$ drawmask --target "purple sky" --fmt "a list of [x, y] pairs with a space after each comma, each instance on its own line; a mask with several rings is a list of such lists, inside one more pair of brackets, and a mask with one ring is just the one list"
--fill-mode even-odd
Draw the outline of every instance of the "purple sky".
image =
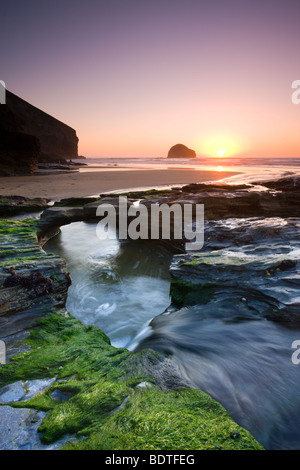
[[196, 150], [197, 154], [215, 155], [218, 150], [226, 150], [226, 155], [269, 156], [300, 156], [300, 107], [291, 103], [291, 83], [300, 77], [299, 47], [300, 43], [300, 0], [230, 0], [210, 0], [205, 2], [198, 0], [111, 0], [103, 1], [51, 0], [27, 0], [23, 2], [11, 0], [1, 6], [1, 41], [0, 80], [4, 80], [8, 89], [76, 129], [79, 139], [79, 152], [87, 156], [166, 156], [169, 147], [180, 142]]

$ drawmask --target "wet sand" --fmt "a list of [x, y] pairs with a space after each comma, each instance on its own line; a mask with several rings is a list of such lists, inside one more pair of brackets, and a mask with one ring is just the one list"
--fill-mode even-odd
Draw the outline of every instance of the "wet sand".
[[15, 195], [33, 198], [36, 197], [43, 197], [54, 200], [69, 197], [75, 197], [97, 195], [104, 192], [135, 188], [150, 187], [162, 185], [166, 185], [187, 184], [208, 181], [216, 181], [239, 173], [236, 172], [174, 169], [162, 170], [130, 170], [126, 171], [114, 170], [69, 173], [44, 175], [6, 177], [0, 177], [0, 195], [4, 196], [11, 195]]

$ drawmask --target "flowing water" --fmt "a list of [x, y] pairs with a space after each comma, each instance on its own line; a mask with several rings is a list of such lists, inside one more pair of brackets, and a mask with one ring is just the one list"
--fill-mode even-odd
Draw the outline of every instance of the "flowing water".
[[68, 290], [67, 308], [71, 314], [86, 324], [92, 324], [102, 329], [110, 338], [112, 345], [132, 350], [145, 335], [149, 334], [151, 330], [148, 326], [151, 319], [165, 310], [169, 304], [169, 277], [168, 268], [172, 254], [160, 246], [145, 242], [133, 242], [129, 240], [121, 243], [116, 239], [99, 240], [96, 235], [96, 223], [78, 222], [61, 228], [61, 233], [47, 243], [45, 249], [50, 252], [57, 253], [65, 259], [72, 278], [72, 284]]
[[160, 316], [158, 325], [154, 325], [154, 333], [142, 342], [140, 348], [149, 347], [168, 355], [172, 355], [180, 367], [183, 376], [190, 382], [191, 386], [205, 391], [222, 404], [239, 424], [250, 431], [267, 449], [300, 449], [300, 365], [292, 363], [292, 355], [295, 351], [292, 347], [293, 340], [300, 340], [300, 330], [285, 327], [277, 323], [266, 320], [247, 321], [215, 318], [213, 312], [206, 317], [198, 306], [166, 315]]
[[[172, 254], [154, 243], [111, 240], [99, 241], [96, 236], [96, 223], [79, 222], [61, 228], [61, 234], [48, 242], [45, 250], [57, 253], [65, 259], [73, 281], [68, 293], [67, 308], [73, 315], [84, 323], [98, 326], [109, 336], [113, 345], [117, 347], [125, 347], [131, 350], [148, 347], [172, 356], [178, 364], [182, 374], [192, 386], [203, 390], [224, 405], [235, 421], [248, 430], [268, 449], [300, 449], [300, 364], [292, 363], [293, 342], [300, 340], [300, 329], [264, 319], [246, 318], [239, 314], [225, 317], [218, 316], [213, 309], [205, 312], [200, 305], [161, 315], [170, 304], [169, 293], [170, 280], [168, 270]], [[241, 169], [244, 174], [227, 179], [234, 183], [267, 179], [300, 173], [300, 159], [267, 162], [266, 159], [252, 162], [251, 168], [238, 168], [244, 161], [229, 162], [231, 166], [223, 169]], [[136, 165], [136, 161], [131, 163], [121, 159], [106, 162], [107, 167]], [[159, 167], [163, 164], [169, 167], [181, 162], [165, 162], [145, 162]], [[280, 294], [289, 296], [289, 287], [278, 287], [274, 284], [273, 289], [281, 289]], [[201, 161], [199, 169], [210, 169]], [[184, 168], [190, 161], [180, 163]], [[238, 313], [239, 305], [232, 307]], [[224, 158], [221, 165], [227, 165]]]
[[[200, 388], [222, 403], [236, 421], [248, 430], [268, 449], [298, 449], [300, 445], [300, 365], [292, 363], [292, 342], [300, 339], [300, 329], [288, 327], [278, 323], [256, 318], [244, 320], [238, 315], [221, 318], [212, 311], [206, 313], [198, 306], [160, 315], [169, 305], [169, 278], [168, 269], [172, 255], [164, 249], [151, 243], [129, 241], [125, 243], [110, 239], [99, 241], [96, 236], [96, 223], [79, 222], [61, 228], [61, 234], [48, 242], [46, 251], [55, 252], [65, 258], [73, 281], [68, 294], [67, 307], [70, 312], [84, 323], [98, 326], [109, 336], [113, 345], [117, 347], [125, 347], [131, 350], [148, 347], [174, 357], [183, 375], [193, 387]], [[158, 314], [151, 329], [148, 324]]]

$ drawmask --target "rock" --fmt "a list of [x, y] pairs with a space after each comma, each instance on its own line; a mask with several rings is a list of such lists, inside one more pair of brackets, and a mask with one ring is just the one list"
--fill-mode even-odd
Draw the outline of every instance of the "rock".
[[0, 217], [8, 217], [20, 214], [38, 212], [44, 210], [47, 206], [49, 201], [44, 198], [36, 198], [32, 199], [19, 196], [0, 196]]
[[72, 168], [72, 166], [68, 164], [54, 163], [38, 163], [38, 168], [35, 172], [35, 174], [40, 175], [58, 174], [65, 173], [73, 173], [78, 172], [78, 168]]
[[0, 176], [32, 175], [37, 165], [40, 152], [40, 144], [38, 140], [35, 136], [25, 134], [17, 132], [11, 132], [0, 130]]
[[11, 384], [5, 386], [0, 389], [0, 404], [6, 404], [14, 402], [27, 401], [31, 399], [38, 394], [46, 390], [53, 384], [56, 379], [51, 377], [50, 379], [46, 379], [28, 380], [24, 382], [20, 381], [15, 382]]
[[64, 198], [59, 201], [55, 202], [54, 206], [52, 207], [82, 207], [86, 204], [93, 202], [94, 202], [100, 199], [100, 197], [72, 197], [68, 198]]
[[24, 123], [22, 118], [14, 113], [8, 105], [2, 105], [0, 108], [0, 176], [12, 176], [26, 174], [33, 174], [34, 170], [37, 166], [40, 153], [40, 143], [37, 138], [24, 131]]
[[[40, 408], [49, 406], [51, 410], [47, 413], [38, 414], [25, 408], [17, 409], [7, 406], [0, 407], [0, 441], [5, 449], [33, 448], [52, 449], [67, 443], [69, 448], [99, 450], [104, 446], [111, 449], [136, 448], [170, 448], [174, 442], [174, 434], [180, 446], [196, 447], [202, 449], [212, 448], [219, 443], [222, 449], [233, 448], [226, 440], [230, 431], [241, 432], [242, 448], [262, 448], [249, 434], [234, 423], [224, 408], [200, 390], [187, 390], [188, 382], [179, 375], [180, 371], [171, 357], [167, 358], [149, 349], [135, 353], [122, 348], [118, 349], [111, 346], [108, 338], [98, 328], [84, 325], [74, 318], [54, 315], [40, 322], [39, 328], [34, 330], [31, 340], [33, 349], [0, 369], [0, 383], [6, 383], [8, 378], [41, 376], [58, 375], [58, 379], [50, 395], [49, 390], [36, 397], [30, 406]], [[137, 422], [145, 423], [139, 433], [135, 432]], [[75, 442], [71, 443], [74, 433], [81, 437]], [[170, 435], [170, 421], [173, 425]], [[160, 442], [163, 430], [164, 440]], [[150, 428], [155, 430], [149, 435]], [[57, 389], [62, 393], [54, 393]]]
[[184, 186], [179, 190], [177, 189], [171, 192], [151, 197], [143, 198], [140, 203], [149, 207], [153, 204], [179, 204], [182, 206], [185, 204], [204, 204], [205, 220], [218, 220], [227, 218], [238, 217], [240, 218], [262, 216], [269, 217], [300, 217], [300, 192], [297, 188], [299, 183], [295, 182], [294, 190], [282, 191], [265, 190], [259, 186], [249, 185], [234, 185], [211, 183], [213, 184], [197, 183]]
[[[182, 414], [183, 426], [181, 422], [181, 407], [187, 406], [194, 412], [189, 415], [196, 423], [195, 429], [203, 429], [212, 425], [209, 417], [203, 415], [203, 409], [210, 411], [214, 423], [221, 423], [221, 430], [218, 424], [215, 433], [222, 444], [233, 424], [231, 420], [214, 401], [198, 391], [187, 391], [185, 399], [183, 389], [192, 386], [188, 377], [184, 376], [171, 356], [165, 357], [150, 350], [132, 353], [123, 348], [118, 350], [111, 346], [108, 338], [97, 328], [83, 325], [73, 318], [54, 315], [43, 320], [33, 332], [30, 343], [32, 349], [0, 369], [0, 377], [4, 386], [10, 380], [14, 383], [8, 387], [16, 388], [16, 398], [22, 401], [44, 392], [49, 385], [47, 377], [60, 376], [60, 380], [51, 394], [53, 410], [46, 415], [32, 412], [24, 408], [15, 411], [10, 407], [0, 407], [0, 419], [9, 420], [11, 427], [7, 428], [6, 424], [0, 424], [0, 441], [7, 433], [13, 442], [3, 439], [3, 447], [7, 449], [16, 448], [32, 449], [44, 448], [38, 439], [37, 428], [43, 433], [42, 440], [47, 443], [64, 436], [69, 439], [68, 433], [80, 431], [85, 437], [85, 430], [97, 426], [97, 439], [102, 447], [104, 439], [116, 439], [103, 427], [103, 417], [111, 420], [121, 407], [126, 426], [114, 435], [119, 436], [135, 435], [127, 425], [145, 417], [145, 408], [152, 396], [155, 411], [150, 405], [149, 423], [157, 416], [155, 427], [161, 421], [168, 405], [172, 414], [172, 424], [177, 418], [176, 428], [182, 442], [189, 442], [189, 428], [185, 432], [186, 414]], [[4, 228], [1, 234], [0, 241], [5, 247], [2, 253], [5, 265], [0, 272], [0, 296], [4, 301], [1, 306], [5, 314], [0, 319], [5, 320], [1, 329], [8, 337], [24, 327], [24, 317], [34, 311], [37, 316], [45, 315], [50, 311], [57, 311], [65, 304], [67, 288], [70, 282], [61, 259], [43, 253], [37, 242], [35, 231], [46, 234], [47, 230], [72, 221], [94, 217], [99, 200], [79, 207], [57, 207], [46, 210], [39, 222], [3, 222]], [[281, 261], [274, 269], [287, 273], [295, 267], [290, 263], [285, 263]], [[189, 198], [195, 203], [199, 195], [184, 195], [180, 193], [175, 196], [182, 202]], [[49, 400], [49, 391], [43, 397], [36, 397], [34, 406], [43, 406], [45, 400]], [[156, 197], [151, 200], [173, 202], [169, 197]], [[209, 446], [200, 431], [200, 446]], [[245, 446], [257, 446], [256, 442], [246, 439]], [[117, 204], [116, 197], [100, 201]], [[170, 390], [181, 390], [180, 394], [165, 395]], [[149, 432], [138, 436], [149, 441]], [[138, 406], [141, 410], [137, 415], [131, 413]], [[128, 406], [126, 401], [129, 396], [134, 406]], [[35, 296], [35, 287], [42, 288]], [[131, 394], [133, 386], [137, 386], [135, 393]], [[118, 441], [114, 448], [120, 448]], [[30, 321], [26, 325], [32, 329]], [[226, 421], [226, 433], [223, 427]], [[22, 388], [26, 391], [24, 396]]]
[[[71, 160], [67, 162], [69, 166], [76, 166], [74, 167], [83, 166], [88, 166], [88, 164], [87, 163], [79, 162], [75, 162]], [[82, 158], [86, 158], [84, 157], [77, 157], [78, 159]]]
[[[201, 309], [203, 315], [207, 316], [214, 315], [228, 320], [241, 319], [251, 319], [263, 317], [269, 320], [300, 323], [299, 291], [300, 287], [300, 263], [297, 257], [297, 251], [300, 247], [299, 237], [300, 221], [295, 219], [258, 219], [220, 221], [214, 224], [214, 234], [212, 230], [213, 222], [208, 223], [210, 229], [208, 234], [209, 242], [201, 252], [174, 256], [170, 268], [170, 273], [172, 277], [170, 293], [174, 306], [183, 307], [194, 305], [204, 305]], [[227, 238], [222, 235], [227, 233], [223, 226], [232, 228]], [[216, 243], [217, 238], [223, 240], [221, 245]]]
[[0, 450], [23, 450], [40, 449], [46, 447], [41, 444], [37, 430], [46, 414], [45, 412], [32, 410], [24, 408], [25, 409], [16, 409], [9, 406], [0, 406]]
[[55, 382], [56, 378], [56, 377], [52, 378], [40, 379], [32, 380], [28, 380], [24, 382], [24, 387], [26, 391], [26, 393], [22, 401], [27, 401], [31, 399], [37, 395], [45, 391]]
[[195, 151], [190, 149], [184, 145], [182, 144], [177, 144], [170, 148], [170, 149], [168, 153], [168, 158], [194, 158], [196, 157], [196, 153]]
[[[114, 197], [107, 197], [103, 198], [71, 198], [62, 200], [54, 206], [45, 210], [41, 215], [38, 225], [40, 232], [40, 238], [44, 236], [46, 241], [47, 237], [47, 232], [59, 227], [65, 225], [78, 221], [96, 220], [99, 219], [96, 214], [98, 206], [108, 204], [113, 206], [118, 214], [119, 204], [118, 198]], [[133, 203], [128, 200], [127, 203], [127, 208]], [[70, 204], [70, 206], [65, 206], [65, 204]]]
[[271, 190], [267, 191], [249, 187], [245, 188], [236, 187], [229, 185], [225, 185], [222, 187], [209, 186], [206, 191], [203, 184], [199, 189], [198, 185], [189, 185], [188, 188], [182, 188], [182, 193], [178, 197], [174, 198], [174, 202], [181, 204], [191, 203], [194, 204], [204, 204], [205, 216], [205, 220], [215, 220], [234, 217], [241, 217], [239, 218], [260, 216], [271, 217], [300, 217], [300, 191], [279, 191], [275, 193]]
[[292, 177], [279, 178], [281, 179], [271, 181], [267, 181], [255, 183], [253, 184], [258, 184], [265, 187], [279, 191], [283, 191], [287, 192], [289, 191], [296, 192], [294, 191], [300, 192], [300, 178], [296, 176], [290, 176]]
[[[116, 350], [101, 331], [81, 324], [71, 317], [48, 316], [31, 335], [31, 350], [0, 368], [1, 383], [6, 386], [9, 378], [14, 383], [0, 393], [6, 402], [14, 395], [18, 401], [45, 390], [39, 378], [58, 376], [62, 378], [51, 394], [53, 410], [47, 414], [40, 428], [44, 442], [50, 442], [70, 432], [84, 431], [99, 424], [99, 447], [103, 446], [104, 439], [111, 438], [111, 424], [106, 431], [103, 419], [112, 420], [122, 405], [122, 421], [126, 415], [125, 427], [115, 435], [135, 435], [127, 425], [145, 417], [145, 409], [151, 397], [156, 400], [166, 396], [167, 391], [195, 387], [190, 374], [185, 372], [174, 358], [174, 342], [186, 335], [190, 343], [194, 333], [198, 345], [200, 328], [183, 328], [188, 317], [196, 326], [202, 318], [204, 324], [213, 318], [218, 322], [229, 324], [259, 320], [259, 325], [268, 322], [264, 319], [299, 323], [299, 244], [299, 192], [296, 186], [293, 191], [260, 190], [254, 187], [207, 186], [189, 185], [188, 189], [168, 194], [152, 195], [139, 202], [147, 207], [154, 203], [203, 203], [205, 207], [205, 245], [201, 252], [174, 256], [170, 270], [172, 278], [172, 305], [167, 312], [153, 319], [154, 343], [149, 336], [141, 347], [154, 346], [156, 340], [160, 345], [159, 351], [168, 357], [155, 353], [150, 349], [130, 353], [124, 349]], [[117, 197], [88, 202], [84, 200], [64, 201], [68, 206], [47, 209], [38, 223], [2, 222], [0, 242], [4, 248], [1, 255], [5, 263], [0, 272], [0, 284], [1, 308], [4, 313], [0, 325], [7, 337], [22, 329], [28, 312], [40, 316], [64, 306], [68, 286], [70, 282], [61, 259], [44, 254], [36, 241], [35, 229], [42, 234], [63, 224], [95, 217], [97, 206], [104, 202], [118, 206]], [[40, 425], [40, 417], [37, 413], [30, 415], [28, 410], [1, 406], [0, 411], [0, 439], [6, 435], [15, 440], [10, 444], [3, 438], [5, 448], [36, 448], [36, 428], [32, 429], [35, 421]], [[194, 390], [188, 390], [187, 397], [191, 391], [190, 417], [193, 418], [203, 397]], [[222, 446], [232, 432], [231, 447], [240, 432], [231, 425], [221, 437]], [[168, 398], [171, 412], [185, 391]], [[200, 415], [196, 416], [196, 430], [212, 425], [205, 417], [205, 425], [199, 426]], [[153, 415], [161, 425], [161, 415], [153, 413], [153, 399], [149, 421], [153, 424]], [[213, 420], [224, 425], [225, 416], [213, 415]], [[35, 399], [39, 406], [50, 396], [46, 391], [46, 395]], [[139, 417], [133, 414], [143, 396], [140, 404], [141, 412]], [[35, 296], [35, 280], [42, 289]], [[197, 349], [193, 349], [191, 363], [195, 363]], [[156, 408], [161, 412], [166, 411], [164, 402]], [[166, 326], [172, 324], [170, 335], [165, 334]], [[234, 347], [233, 343], [226, 345], [227, 350]], [[208, 349], [214, 350], [214, 344], [208, 344]], [[243, 399], [239, 401], [243, 408], [246, 403]], [[226, 382], [222, 380], [222, 397], [224, 388]], [[207, 404], [199, 408], [202, 414]], [[180, 428], [180, 440], [185, 428]], [[188, 406], [186, 400], [180, 407]], [[29, 319], [26, 325], [32, 328]], [[238, 440], [243, 439], [243, 430]], [[186, 413], [182, 416], [186, 424]], [[133, 385], [136, 393], [131, 394]], [[129, 406], [129, 399], [135, 406]], [[210, 404], [216, 410], [216, 403]], [[144, 386], [152, 382], [152, 387]], [[203, 369], [199, 367], [200, 376]], [[149, 439], [147, 432], [144, 438]]]
[[66, 158], [77, 158], [78, 154], [78, 140], [75, 130], [20, 98], [7, 90], [6, 93], [6, 104], [0, 107], [0, 155], [1, 159], [0, 170], [0, 176], [8, 176], [32, 174], [37, 167], [39, 162], [59, 162], [63, 164], [67, 163]]
[[9, 271], [10, 271], [10, 275], [6, 278], [3, 284], [4, 288], [16, 286], [20, 288], [24, 287], [31, 290], [29, 297], [32, 298], [40, 296], [51, 293], [53, 289], [53, 281], [50, 277], [46, 277], [41, 274], [40, 271], [32, 271], [26, 275], [17, 273], [14, 267], [11, 267]]
[[0, 389], [0, 403], [2, 404], [6, 404], [8, 403], [21, 401], [25, 396], [25, 390], [22, 381], [19, 381], [12, 384], [10, 384]]
[[60, 226], [67, 225], [73, 222], [85, 220], [82, 207], [52, 207], [45, 210], [41, 215], [40, 219], [38, 223], [38, 228], [40, 232], [39, 239], [43, 245], [48, 239], [48, 233], [53, 231], [57, 233]]
[[222, 191], [222, 190], [233, 191], [244, 189], [249, 189], [253, 186], [248, 184], [231, 185], [219, 183], [193, 183], [184, 186], [180, 189], [184, 193], [194, 193], [204, 192], [209, 190]]
[[6, 340], [5, 344], [6, 346], [6, 362], [9, 362], [10, 358], [14, 356], [23, 352], [31, 350], [31, 348], [26, 342], [26, 340], [30, 334], [30, 330], [24, 330], [19, 332], [17, 331], [9, 336]]
[[[99, 218], [96, 215], [98, 207], [102, 205], [105, 206], [105, 205], [112, 206], [114, 207], [116, 215], [118, 215], [119, 211], [119, 198], [117, 197], [111, 197], [107, 196], [93, 202], [84, 205], [83, 211], [84, 213], [84, 219], [87, 220], [91, 219], [95, 219]], [[127, 211], [132, 202], [129, 200], [127, 200]]]
[[69, 392], [63, 392], [58, 389], [56, 389], [52, 392], [51, 393], [51, 398], [58, 401], [62, 403], [66, 401], [73, 396], [73, 394]]
[[[147, 207], [149, 218], [148, 228], [151, 229], [150, 208], [153, 204], [178, 204], [182, 207], [186, 204], [192, 204], [195, 210], [196, 204], [204, 204], [205, 221], [230, 218], [252, 218], [256, 216], [273, 217], [300, 217], [300, 192], [284, 191], [276, 192], [265, 190], [251, 185], [205, 184], [192, 184], [183, 187], [182, 190], [176, 189], [172, 191], [156, 192], [146, 190], [144, 198], [141, 192], [136, 194], [130, 193], [131, 197], [127, 199], [127, 208], [136, 202]], [[109, 204], [115, 207], [117, 218], [116, 222], [118, 226], [118, 215], [119, 201], [117, 195], [102, 195], [106, 197], [91, 199], [90, 203], [88, 198], [71, 198], [61, 201], [42, 213], [38, 226], [43, 236], [48, 231], [75, 221], [97, 220], [96, 213], [98, 206], [102, 204]], [[186, 240], [173, 240], [173, 221], [171, 220], [170, 227], [171, 235], [170, 240], [159, 240], [181, 251]], [[128, 217], [128, 223], [132, 220]]]
[[76, 158], [78, 155], [78, 139], [75, 130], [50, 115], [39, 109], [7, 90], [6, 95], [6, 104], [19, 119], [23, 121], [23, 132], [27, 134], [33, 135], [39, 140], [41, 147], [41, 153], [40, 162], [55, 161], [65, 162], [67, 158]]
[[68, 442], [76, 442], [76, 439], [71, 435], [67, 435], [62, 439], [53, 444], [49, 445], [42, 444], [40, 440], [40, 435], [38, 430], [47, 413], [43, 411], [38, 411], [25, 408], [16, 409], [9, 406], [0, 406], [0, 450], [57, 450], [62, 446]]
[[36, 318], [64, 308], [67, 295], [67, 289], [71, 282], [63, 260], [57, 256], [46, 254], [39, 245], [37, 238], [35, 221], [22, 220], [24, 221], [10, 220], [12, 221], [1, 221], [0, 242], [2, 249], [0, 253], [1, 266], [0, 271], [0, 321], [1, 339], [8, 343], [10, 338], [32, 326]]

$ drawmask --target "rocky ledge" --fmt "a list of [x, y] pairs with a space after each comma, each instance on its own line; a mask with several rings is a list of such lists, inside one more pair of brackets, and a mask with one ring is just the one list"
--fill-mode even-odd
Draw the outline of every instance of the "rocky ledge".
[[43, 252], [37, 241], [38, 230], [36, 220], [1, 221], [2, 260], [0, 278], [1, 314], [1, 333], [8, 349], [8, 364], [0, 366], [0, 449], [54, 449], [62, 447], [66, 449], [153, 449], [260, 449], [261, 447], [249, 433], [234, 422], [223, 407], [202, 391], [189, 389], [188, 383], [182, 379], [176, 365], [171, 359], [150, 350], [133, 353], [125, 349], [112, 347], [108, 337], [98, 328], [83, 325], [68, 314], [64, 308], [70, 278], [61, 259]]
[[[188, 378], [183, 377], [174, 359], [147, 348], [137, 352], [112, 347], [106, 335], [98, 328], [83, 325], [64, 310], [67, 290], [71, 281], [62, 259], [45, 253], [41, 246], [60, 226], [74, 221], [95, 219], [98, 205], [105, 202], [118, 207], [118, 194], [93, 199], [81, 198], [65, 200], [45, 210], [39, 220], [1, 221], [0, 317], [2, 337], [6, 342], [9, 362], [0, 368], [0, 440], [2, 448], [35, 448], [102, 449], [258, 449], [262, 448], [248, 432], [233, 421], [223, 407], [203, 392], [191, 388]], [[177, 246], [172, 239], [166, 242], [177, 251], [170, 268], [172, 305], [169, 314], [176, 316], [183, 311], [204, 316], [217, 315], [226, 321], [266, 318], [270, 321], [299, 322], [299, 261], [296, 255], [299, 248], [299, 186], [296, 179], [269, 186], [260, 184], [241, 186], [217, 185], [188, 185], [176, 190], [128, 193], [128, 206], [138, 202], [147, 206], [156, 203], [203, 203], [205, 207], [205, 244], [201, 253], [183, 253], [183, 244]], [[161, 315], [153, 321], [154, 335], [162, 322], [168, 321], [168, 315]], [[11, 439], [7, 439], [7, 418], [10, 422]]]
[[37, 212], [41, 212], [48, 207], [49, 200], [42, 198], [27, 198], [19, 196], [0, 196], [0, 217], [9, 217], [14, 216], [20, 214], [25, 214]]
[[173, 306], [177, 308], [190, 308], [195, 305], [200, 314], [207, 316], [213, 313], [214, 317], [229, 321], [252, 320], [262, 318], [296, 325], [300, 323], [300, 305], [299, 301], [300, 279], [299, 241], [300, 218], [249, 218], [244, 220], [230, 219], [207, 223], [205, 228], [206, 238], [205, 248], [199, 253], [175, 255], [170, 267], [171, 281], [171, 295]]
[[10, 348], [15, 348], [15, 339], [33, 325], [35, 319], [41, 316], [44, 312], [59, 311], [64, 307], [66, 299], [68, 287], [71, 281], [63, 259], [53, 255], [45, 253], [37, 242], [37, 221], [30, 219], [21, 220], [2, 220], [0, 228], [0, 243], [1, 247], [0, 258], [0, 317], [1, 339], [4, 340], [8, 349], [7, 353], [10, 354]]
[[[1, 221], [1, 238], [2, 252], [0, 277], [1, 323], [2, 340], [6, 341], [8, 363], [0, 367], [0, 448], [5, 449], [35, 449], [64, 447], [70, 449], [148, 449], [153, 450], [166, 449], [262, 449], [261, 445], [244, 429], [236, 424], [221, 405], [200, 390], [191, 389], [188, 380], [182, 377], [179, 369], [173, 359], [148, 349], [137, 352], [111, 347], [109, 339], [100, 329], [90, 326], [85, 326], [68, 314], [64, 308], [70, 277], [61, 258], [44, 253], [41, 244], [62, 225], [77, 220], [86, 220], [94, 218], [96, 209], [102, 198], [91, 200], [67, 200], [45, 211], [39, 220]], [[134, 194], [146, 205], [155, 200], [174, 200], [174, 195], [184, 199], [191, 195], [183, 190], [169, 193]], [[105, 201], [117, 204], [117, 198], [112, 196]], [[128, 194], [128, 205], [137, 199]], [[10, 419], [10, 431], [4, 424]]]
[[[183, 207], [186, 204], [190, 204], [195, 208], [196, 204], [203, 204], [205, 221], [211, 221], [231, 218], [272, 217], [300, 217], [300, 189], [299, 178], [286, 178], [277, 182], [281, 189], [269, 188], [261, 182], [244, 185], [218, 184], [219, 183], [207, 184], [203, 183], [186, 185], [181, 188], [176, 188], [168, 190], [158, 190], [138, 191], [121, 194], [105, 194], [92, 198], [72, 198], [64, 199], [42, 213], [39, 223], [40, 234], [45, 235], [50, 230], [56, 229], [62, 225], [77, 221], [97, 219], [96, 212], [99, 205], [106, 204], [114, 206], [118, 216], [119, 207], [119, 196], [127, 196], [127, 208], [136, 203], [148, 208], [155, 204], [166, 204], [170, 206], [177, 204]], [[178, 244], [173, 235], [171, 225], [171, 237], [170, 244], [176, 245], [178, 249], [182, 248], [185, 240]]]

